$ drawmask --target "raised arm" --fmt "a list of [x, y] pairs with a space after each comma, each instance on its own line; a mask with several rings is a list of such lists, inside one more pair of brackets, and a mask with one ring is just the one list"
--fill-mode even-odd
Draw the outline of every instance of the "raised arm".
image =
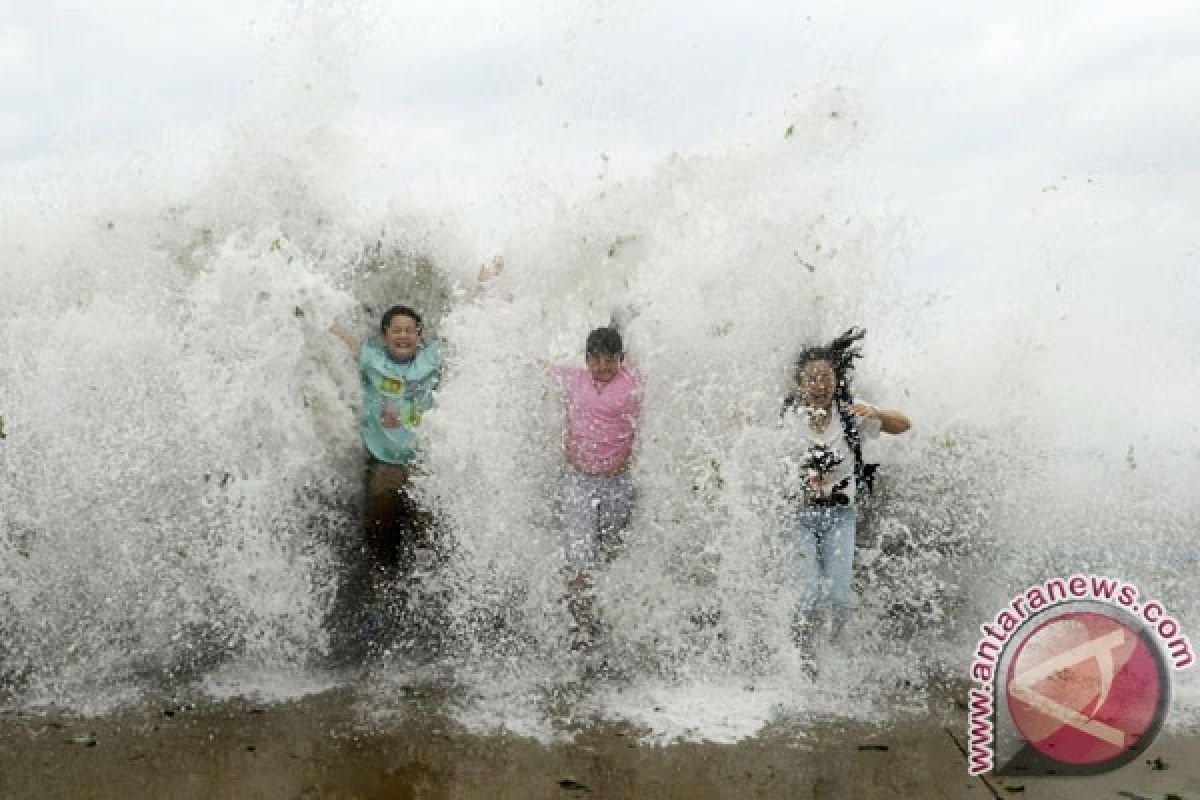
[[356, 360], [360, 357], [362, 343], [360, 337], [340, 323], [335, 321], [329, 330], [329, 332], [342, 342], [349, 350]]
[[[502, 257], [498, 256], [489, 261], [482, 264], [478, 273], [476, 282], [471, 292], [471, 298], [477, 298], [483, 295], [488, 283], [503, 273], [505, 265]], [[509, 302], [512, 299], [510, 295]]]

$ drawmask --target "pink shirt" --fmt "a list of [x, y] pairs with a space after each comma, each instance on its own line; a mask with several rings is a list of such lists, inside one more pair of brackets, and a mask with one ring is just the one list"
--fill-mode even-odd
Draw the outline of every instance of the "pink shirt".
[[583, 471], [593, 474], [610, 473], [623, 466], [631, 453], [640, 412], [640, 379], [623, 365], [612, 380], [605, 384], [596, 384], [585, 367], [557, 366], [552, 370], [564, 389], [567, 402], [566, 445], [570, 461]]

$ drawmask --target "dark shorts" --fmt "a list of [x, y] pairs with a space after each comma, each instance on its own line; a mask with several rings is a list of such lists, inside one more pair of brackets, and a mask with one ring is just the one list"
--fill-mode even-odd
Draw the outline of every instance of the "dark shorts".
[[391, 464], [368, 457], [365, 477], [364, 532], [367, 545], [377, 567], [387, 570], [407, 569], [412, 566], [416, 548], [430, 546], [431, 515], [420, 507], [414, 499], [411, 486], [412, 466]]

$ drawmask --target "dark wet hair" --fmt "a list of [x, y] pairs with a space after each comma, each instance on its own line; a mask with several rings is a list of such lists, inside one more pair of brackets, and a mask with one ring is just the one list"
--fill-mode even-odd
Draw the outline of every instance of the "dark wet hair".
[[846, 380], [854, 368], [854, 362], [863, 355], [858, 342], [866, 336], [866, 330], [859, 328], [851, 328], [827, 344], [810, 346], [802, 350], [796, 358], [794, 364], [794, 373], [798, 373], [808, 364], [815, 361], [827, 361], [832, 367], [840, 382]]
[[610, 355], [623, 356], [623, 343], [619, 333], [614, 327], [604, 327], [595, 329], [589, 333], [586, 341], [585, 352], [587, 356]]
[[[855, 361], [862, 356], [860, 342], [866, 335], [865, 329], [852, 327], [827, 344], [810, 346], [803, 349], [795, 359], [793, 375], [797, 377], [807, 364], [817, 361], [827, 361], [831, 366], [837, 379], [837, 385], [835, 395], [840, 402], [848, 402], [850, 395], [850, 381]], [[798, 403], [800, 399], [793, 388], [785, 400], [785, 407]]]
[[391, 322], [396, 316], [401, 315], [411, 318], [415, 323], [419, 334], [423, 328], [423, 323], [419, 314], [414, 310], [406, 306], [398, 305], [390, 308], [384, 313], [381, 319], [381, 332], [386, 333]]

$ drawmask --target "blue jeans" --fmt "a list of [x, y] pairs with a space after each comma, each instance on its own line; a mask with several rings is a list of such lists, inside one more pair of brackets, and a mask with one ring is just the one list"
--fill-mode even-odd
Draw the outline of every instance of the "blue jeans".
[[791, 574], [799, 590], [799, 612], [806, 623], [812, 620], [814, 613], [832, 612], [833, 631], [838, 631], [845, 623], [852, 607], [853, 589], [853, 563], [856, 535], [856, 510], [852, 507], [822, 507], [800, 506], [789, 513], [786, 534], [790, 551]]

